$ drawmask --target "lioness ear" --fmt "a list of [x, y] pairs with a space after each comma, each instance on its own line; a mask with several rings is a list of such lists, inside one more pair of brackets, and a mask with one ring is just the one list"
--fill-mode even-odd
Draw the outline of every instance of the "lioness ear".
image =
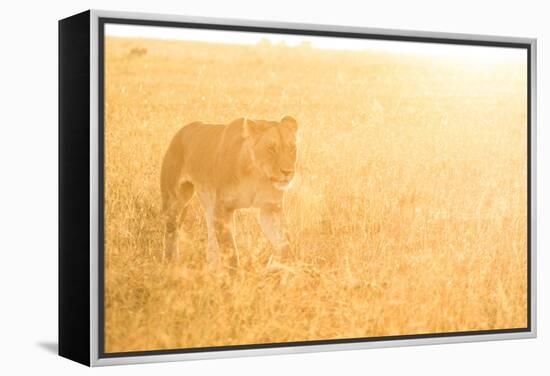
[[297, 131], [298, 126], [297, 122], [292, 116], [286, 115], [280, 121], [281, 125], [288, 127], [288, 129], [292, 130], [295, 134]]
[[252, 136], [256, 134], [258, 132], [255, 128], [255, 123], [251, 120], [244, 118], [242, 125], [242, 134], [243, 138], [247, 138]]

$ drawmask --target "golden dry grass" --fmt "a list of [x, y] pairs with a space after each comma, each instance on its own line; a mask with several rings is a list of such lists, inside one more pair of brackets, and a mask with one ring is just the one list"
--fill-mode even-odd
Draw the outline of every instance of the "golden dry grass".
[[[115, 38], [106, 38], [105, 167], [105, 351], [110, 352], [477, 330], [525, 327], [527, 322], [526, 255], [526, 62], [496, 63], [399, 56], [370, 52], [331, 52], [304, 46], [228, 46], [202, 43]], [[242, 267], [235, 276], [208, 274], [205, 261], [206, 229], [201, 207], [194, 198], [184, 226], [194, 243], [174, 265], [162, 264], [162, 223], [160, 213], [159, 170], [163, 153], [176, 130], [194, 120], [225, 123], [244, 115], [262, 119], [277, 119], [291, 113], [300, 123], [298, 176], [286, 199], [286, 214], [293, 239], [294, 260], [288, 270], [264, 268], [271, 249], [260, 230], [253, 209], [238, 212], [236, 240], [240, 250]]]

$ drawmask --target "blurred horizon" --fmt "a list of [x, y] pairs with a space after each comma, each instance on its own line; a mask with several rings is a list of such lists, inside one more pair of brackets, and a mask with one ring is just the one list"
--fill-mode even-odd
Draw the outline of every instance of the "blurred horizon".
[[422, 55], [481, 60], [488, 62], [503, 59], [510, 60], [527, 59], [527, 49], [489, 46], [476, 46], [460, 44], [381, 40], [362, 38], [350, 38], [288, 34], [262, 33], [238, 31], [230, 31], [176, 27], [112, 24], [106, 23], [105, 28], [105, 36], [114, 37], [155, 39], [166, 40], [179, 40], [240, 45], [250, 45], [267, 44], [292, 47], [306, 46], [311, 48], [346, 51], [365, 51], [382, 52], [400, 55]]

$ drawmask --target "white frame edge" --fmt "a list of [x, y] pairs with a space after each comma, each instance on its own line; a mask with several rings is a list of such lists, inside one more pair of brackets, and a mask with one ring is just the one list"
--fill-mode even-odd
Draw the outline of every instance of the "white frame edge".
[[[536, 104], [537, 92], [536, 77], [537, 55], [536, 51], [537, 39], [512, 37], [403, 30], [370, 28], [347, 26], [326, 25], [214, 18], [161, 14], [141, 13], [97, 10], [90, 10], [90, 182], [90, 315], [90, 366], [102, 366], [192, 360], [257, 356], [366, 349], [489, 341], [533, 338], [537, 336], [536, 314], [537, 306], [537, 246], [536, 180], [537, 122]], [[149, 355], [99, 358], [98, 348], [99, 343], [98, 322], [98, 240], [97, 236], [99, 227], [98, 216], [99, 184], [98, 148], [99, 144], [98, 121], [98, 18], [112, 18], [199, 23], [308, 30], [350, 32], [396, 36], [405, 36], [462, 40], [529, 44], [531, 49], [531, 109], [530, 139], [531, 157], [531, 232], [529, 235], [531, 243], [531, 329], [525, 332], [472, 335], [463, 335], [417, 339], [383, 340], [371, 342], [313, 345], [270, 348], [243, 349], [189, 353]]]
[[98, 52], [98, 16], [95, 11], [90, 11], [90, 125], [90, 232], [90, 316], [90, 366], [100, 365], [99, 358], [98, 309], [98, 293], [99, 295], [98, 276], [99, 269], [98, 262], [99, 246], [98, 242], [99, 216], [98, 208], [99, 196], [99, 168], [98, 164], [99, 148], [98, 86], [99, 86]]

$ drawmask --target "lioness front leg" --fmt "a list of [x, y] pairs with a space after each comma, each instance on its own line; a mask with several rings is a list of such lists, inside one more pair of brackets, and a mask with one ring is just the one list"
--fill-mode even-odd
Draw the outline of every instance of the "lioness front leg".
[[225, 255], [229, 255], [230, 259], [230, 266], [235, 269], [239, 263], [239, 259], [233, 233], [234, 223], [234, 210], [226, 208], [222, 205], [218, 205], [214, 210], [213, 222], [217, 241], [220, 251]]
[[275, 258], [283, 262], [288, 260], [290, 252], [290, 246], [286, 230], [286, 223], [282, 207], [282, 205], [272, 205], [260, 209], [259, 221], [263, 232], [276, 250]]

